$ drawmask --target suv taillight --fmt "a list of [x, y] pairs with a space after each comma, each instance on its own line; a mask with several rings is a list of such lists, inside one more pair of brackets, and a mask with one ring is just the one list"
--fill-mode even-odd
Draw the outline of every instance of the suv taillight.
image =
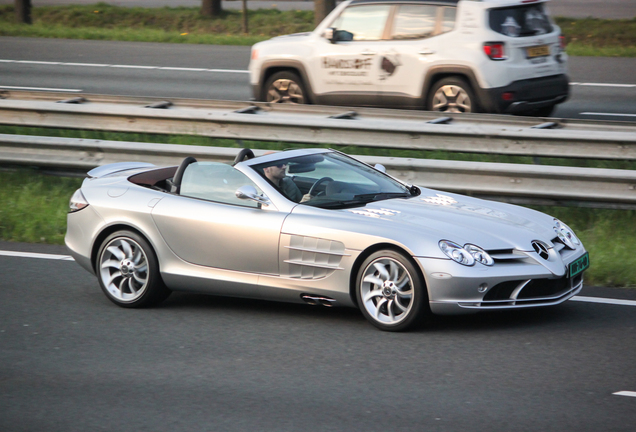
[[483, 47], [485, 54], [492, 60], [504, 60], [508, 58], [505, 55], [504, 42], [486, 42]]
[[562, 51], [565, 51], [567, 43], [565, 37], [562, 35], [559, 36], [560, 47]]

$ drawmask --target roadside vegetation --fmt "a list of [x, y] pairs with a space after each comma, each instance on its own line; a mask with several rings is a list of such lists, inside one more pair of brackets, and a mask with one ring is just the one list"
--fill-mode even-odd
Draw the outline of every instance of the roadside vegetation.
[[[0, 6], [0, 36], [14, 36], [156, 42], [232, 45], [249, 45], [279, 35], [313, 30], [314, 11], [281, 11], [274, 9], [250, 10], [248, 14], [249, 34], [243, 34], [241, 11], [225, 10], [220, 18], [205, 18], [199, 12], [199, 8], [130, 8], [99, 3], [92, 5], [42, 6], [32, 8], [33, 25], [16, 24], [13, 5]], [[567, 54], [581, 56], [611, 56], [636, 57], [636, 19], [612, 20], [588, 18], [576, 19], [557, 17], [556, 22], [561, 28], [568, 44]]]
[[[0, 181], [4, 186], [0, 192], [0, 239], [10, 241], [62, 244], [66, 226], [66, 215], [69, 197], [81, 185], [81, 178], [55, 177], [34, 169], [0, 170]], [[546, 206], [529, 206], [561, 219], [576, 231], [590, 253], [592, 265], [586, 276], [586, 283], [605, 286], [636, 287], [636, 256], [630, 252], [632, 245], [636, 244], [636, 211]], [[199, 136], [180, 136], [107, 132], [41, 128], [0, 126], [0, 133], [69, 137], [91, 139], [230, 147], [247, 147], [274, 150], [281, 150], [293, 146], [288, 143], [225, 140]], [[454, 153], [435, 151], [405, 151], [328, 145], [322, 147], [332, 147], [350, 154], [437, 159], [446, 159], [520, 163], [571, 164], [572, 160], [560, 159], [547, 159], [537, 160], [532, 158]], [[614, 162], [580, 160], [578, 166], [590, 166], [635, 169], [634, 163]]]

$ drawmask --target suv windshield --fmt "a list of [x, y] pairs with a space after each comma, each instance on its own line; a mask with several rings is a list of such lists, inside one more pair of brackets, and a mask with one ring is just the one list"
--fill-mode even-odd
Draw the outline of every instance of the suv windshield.
[[519, 37], [540, 35], [552, 32], [552, 28], [543, 3], [527, 5], [503, 8], [499, 8], [490, 10], [489, 20], [490, 26], [493, 30], [501, 34], [512, 37]]
[[343, 208], [361, 206], [367, 203], [391, 198], [408, 197], [412, 195], [407, 186], [361, 162], [339, 153], [328, 152], [279, 160], [251, 166], [255, 170], [289, 199], [300, 204], [324, 208]]

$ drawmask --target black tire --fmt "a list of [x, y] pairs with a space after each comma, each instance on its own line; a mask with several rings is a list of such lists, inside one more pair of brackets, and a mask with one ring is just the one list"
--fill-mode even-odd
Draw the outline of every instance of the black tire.
[[119, 306], [127, 308], [139, 308], [155, 305], [166, 299], [172, 293], [165, 285], [160, 275], [158, 261], [152, 248], [144, 238], [134, 232], [123, 230], [111, 234], [103, 241], [96, 259], [96, 272], [101, 289], [110, 300]]
[[480, 110], [473, 91], [471, 87], [463, 78], [457, 77], [447, 77], [436, 82], [431, 88], [427, 96], [426, 106], [427, 110], [433, 111], [453, 113], [472, 112], [479, 112]]
[[376, 327], [385, 331], [404, 331], [421, 325], [430, 314], [427, 291], [420, 274], [409, 258], [401, 253], [391, 250], [381, 250], [370, 255], [362, 264], [358, 272], [356, 280], [356, 295], [359, 308], [367, 320]]
[[273, 74], [267, 81], [264, 88], [262, 100], [266, 102], [275, 103], [306, 104], [309, 103], [306, 91], [302, 81], [296, 73], [289, 71], [284, 71]]

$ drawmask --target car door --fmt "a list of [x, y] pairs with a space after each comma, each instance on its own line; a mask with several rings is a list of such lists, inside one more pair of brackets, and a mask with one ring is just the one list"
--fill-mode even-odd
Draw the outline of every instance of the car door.
[[388, 32], [391, 40], [381, 54], [380, 97], [383, 105], [398, 106], [423, 107], [423, 102], [421, 98], [424, 79], [429, 68], [444, 59], [444, 34], [453, 29], [455, 20], [455, 8], [441, 6], [434, 4], [402, 4], [397, 6], [391, 20]]
[[236, 271], [275, 275], [279, 274], [278, 247], [281, 228], [287, 213], [262, 208], [254, 201], [237, 199], [235, 193], [238, 188], [245, 185], [251, 185], [261, 192], [249, 178], [239, 171], [228, 165], [219, 163], [196, 163], [189, 166], [184, 175], [180, 194], [167, 196], [157, 203], [152, 211], [152, 217], [161, 234], [168, 245], [177, 256], [187, 262], [203, 266]]
[[317, 79], [312, 87], [322, 103], [341, 105], [378, 105], [380, 61], [380, 53], [383, 49], [385, 29], [391, 6], [374, 4], [348, 7], [339, 15], [331, 25], [340, 38], [336, 37], [333, 42], [325, 38], [320, 38], [316, 43], [316, 55], [313, 61]]

